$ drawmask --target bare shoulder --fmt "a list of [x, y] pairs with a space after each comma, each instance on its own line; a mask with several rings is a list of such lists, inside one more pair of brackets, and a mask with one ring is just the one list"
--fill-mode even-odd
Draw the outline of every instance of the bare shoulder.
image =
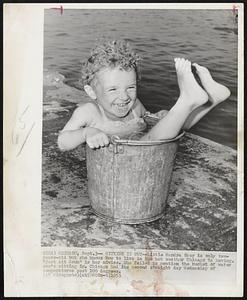
[[74, 111], [70, 119], [65, 126], [62, 131], [69, 130], [74, 130], [78, 129], [82, 127], [88, 126], [92, 123], [93, 119], [99, 112], [99, 110], [96, 104], [92, 102], [88, 102], [86, 103], [80, 104]]
[[94, 113], [99, 111], [99, 109], [97, 105], [95, 104], [97, 103], [91, 102], [87, 102], [85, 103], [79, 104], [77, 108], [75, 109], [74, 113], [77, 114]]

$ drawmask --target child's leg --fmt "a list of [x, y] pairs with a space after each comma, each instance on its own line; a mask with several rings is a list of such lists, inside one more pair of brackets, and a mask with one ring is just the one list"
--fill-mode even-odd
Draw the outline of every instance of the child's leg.
[[191, 62], [182, 58], [175, 58], [175, 66], [177, 74], [179, 89], [180, 87], [180, 95], [176, 103], [172, 108], [167, 114], [167, 115], [160, 120], [141, 140], [151, 140], [168, 139], [176, 137], [182, 128], [186, 120], [193, 110], [204, 104], [208, 100], [208, 96], [206, 92], [202, 89], [196, 81], [192, 73], [191, 68]]
[[189, 129], [195, 124], [214, 107], [221, 102], [225, 100], [230, 96], [230, 92], [228, 88], [216, 82], [212, 77], [210, 73], [207, 68], [206, 68], [194, 63], [193, 65], [195, 66], [200, 79], [203, 86], [209, 96], [209, 102], [203, 106], [199, 107], [192, 112], [187, 119], [183, 127], [183, 129]]

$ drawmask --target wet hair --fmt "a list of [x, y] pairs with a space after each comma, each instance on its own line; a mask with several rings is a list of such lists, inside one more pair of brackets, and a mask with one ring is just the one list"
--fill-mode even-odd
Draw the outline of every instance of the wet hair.
[[106, 42], [93, 48], [91, 52], [91, 56], [83, 63], [82, 74], [82, 81], [84, 85], [90, 84], [94, 78], [95, 74], [100, 70], [104, 68], [112, 68], [119, 67], [124, 70], [128, 71], [129, 70], [134, 69], [136, 73], [137, 79], [138, 81], [140, 78], [140, 72], [139, 61], [142, 59], [135, 53], [127, 42], [122, 40], [117, 41], [112, 41]]

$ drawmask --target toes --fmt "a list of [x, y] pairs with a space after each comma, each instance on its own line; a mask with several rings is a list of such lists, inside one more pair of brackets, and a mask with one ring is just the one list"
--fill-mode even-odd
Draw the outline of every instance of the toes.
[[186, 61], [186, 66], [185, 64], [186, 69], [191, 70], [191, 61], [187, 60]]
[[187, 59], [186, 60], [187, 65], [191, 66], [189, 65], [191, 65], [191, 61]]
[[190, 70], [190, 63], [187, 59], [183, 59], [181, 69], [181, 71], [185, 72], [189, 70]]
[[183, 58], [176, 58], [175, 63], [176, 68], [178, 71], [181, 70], [182, 62]]
[[182, 72], [187, 70], [191, 70], [191, 63], [188, 59], [182, 58], [177, 58], [173, 59], [175, 60], [175, 66], [177, 70], [177, 71], [181, 71]]
[[185, 61], [185, 59], [184, 58], [180, 58], [179, 60], [180, 64], [180, 68], [183, 68]]
[[206, 68], [196, 63], [193, 63], [193, 67], [194, 65], [198, 72], [199, 71], [205, 69], [206, 69]]
[[175, 67], [178, 71], [179, 67], [179, 58], [176, 58], [174, 59], [175, 63]]
[[200, 66], [196, 63], [191, 64], [196, 68], [197, 71]]
[[187, 60], [189, 59], [181, 58], [174, 58], [175, 63], [175, 67], [177, 71], [178, 72], [191, 71], [191, 61]]
[[201, 70], [202, 72], [202, 67], [198, 64], [196, 63], [191, 64], [195, 67], [197, 75], [198, 73], [198, 76]]
[[201, 73], [199, 72], [204, 73], [209, 73], [209, 70], [207, 68], [200, 65], [196, 63], [191, 64], [196, 68], [197, 73]]

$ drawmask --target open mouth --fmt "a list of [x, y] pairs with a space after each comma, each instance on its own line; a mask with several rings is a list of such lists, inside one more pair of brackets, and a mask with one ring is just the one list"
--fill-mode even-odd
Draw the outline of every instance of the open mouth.
[[122, 103], [120, 104], [114, 104], [119, 107], [124, 107], [128, 105], [128, 103]]
[[121, 116], [125, 116], [128, 112], [130, 107], [130, 101], [123, 103], [115, 103], [114, 105], [114, 109], [117, 114], [117, 115]]
[[114, 103], [114, 105], [118, 107], [123, 108], [127, 106], [129, 106], [127, 105], [131, 102], [129, 101], [125, 101], [127, 102], [119, 103]]

